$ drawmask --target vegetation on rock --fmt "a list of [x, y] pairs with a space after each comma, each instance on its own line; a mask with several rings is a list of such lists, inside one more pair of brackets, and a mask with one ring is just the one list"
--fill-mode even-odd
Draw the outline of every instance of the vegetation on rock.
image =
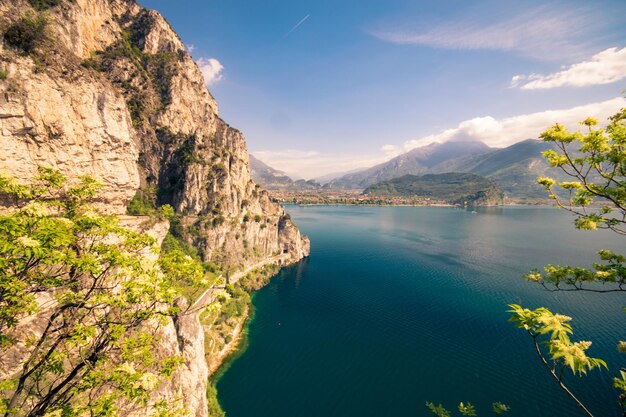
[[6, 44], [28, 55], [34, 52], [36, 48], [40, 46], [46, 38], [46, 28], [48, 24], [47, 18], [43, 15], [34, 16], [27, 14], [15, 23], [8, 27], [4, 33], [3, 38]]
[[56, 6], [60, 4], [62, 0], [29, 0], [29, 2], [33, 8], [34, 8], [39, 11], [43, 11]]
[[[5, 378], [0, 382], [0, 412], [6, 416], [33, 416], [58, 412], [62, 415], [117, 415], [124, 406], [150, 407], [157, 413], [182, 414], [179, 401], [151, 401], [151, 394], [177, 367], [182, 358], [158, 354], [159, 339], [156, 330], [165, 318], [178, 312], [174, 304], [181, 281], [196, 286], [206, 279], [204, 269], [190, 257], [174, 249], [160, 258], [157, 264], [149, 259], [158, 255], [155, 238], [122, 227], [116, 217], [99, 214], [91, 205], [101, 185], [87, 176], [72, 183], [54, 170], [41, 168], [33, 184], [28, 186], [18, 184], [12, 178], [0, 177], [0, 190], [16, 209], [0, 218], [0, 353], [15, 360], [13, 369], [4, 371]], [[32, 326], [26, 334], [22, 326]]]

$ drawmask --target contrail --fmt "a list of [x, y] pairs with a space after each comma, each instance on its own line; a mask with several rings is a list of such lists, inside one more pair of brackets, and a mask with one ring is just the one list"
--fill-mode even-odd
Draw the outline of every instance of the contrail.
[[284, 37], [286, 37], [299, 27], [302, 24], [310, 17], [310, 14], [308, 14], [298, 22], [290, 31], [286, 33]]

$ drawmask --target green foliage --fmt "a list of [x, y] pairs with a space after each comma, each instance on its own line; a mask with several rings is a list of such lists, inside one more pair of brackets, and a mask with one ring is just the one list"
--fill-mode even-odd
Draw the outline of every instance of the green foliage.
[[142, 54], [142, 64], [149, 75], [155, 88], [159, 94], [162, 107], [169, 105], [171, 101], [170, 90], [171, 79], [178, 74], [178, 66], [179, 54], [174, 52], [160, 52], [154, 55], [146, 54]]
[[[91, 204], [101, 184], [86, 176], [72, 183], [55, 170], [41, 168], [32, 185], [24, 186], [9, 178], [0, 176], [0, 192], [15, 199], [16, 211], [0, 216], [0, 356], [20, 349], [25, 356], [16, 372], [0, 382], [0, 408], [12, 416], [31, 416], [57, 412], [67, 416], [84, 414], [116, 416], [124, 403], [175, 415], [184, 411], [177, 402], [150, 404], [151, 395], [181, 362], [180, 358], [172, 357], [161, 358], [154, 355], [159, 343], [156, 330], [160, 325], [160, 318], [176, 312], [172, 302], [178, 295], [173, 282], [190, 269], [185, 259], [168, 259], [167, 271], [160, 271], [144, 254], [158, 251], [153, 238], [121, 227], [116, 217], [99, 214]], [[38, 333], [25, 333], [19, 322], [35, 314], [46, 319]]]
[[0, 69], [0, 81], [6, 80], [8, 76], [8, 72], [4, 70]]
[[142, 115], [145, 109], [145, 107], [141, 97], [137, 94], [133, 94], [127, 101], [127, 108], [128, 108], [132, 123], [134, 127], [140, 127], [142, 120]]
[[[433, 415], [437, 417], [451, 417], [451, 412], [445, 408], [440, 404], [436, 406], [430, 402], [426, 402], [426, 406]], [[466, 403], [460, 402], [457, 407], [460, 414], [464, 416], [478, 416], [476, 409], [472, 404], [468, 402]], [[502, 403], [498, 402], [494, 402], [492, 405], [492, 411], [498, 415], [510, 411], [510, 407]]]
[[93, 69], [97, 71], [100, 71], [101, 69], [100, 65], [100, 61], [96, 59], [93, 57], [89, 58], [88, 58], [81, 62], [81, 66], [82, 66], [89, 69]]
[[[576, 214], [575, 226], [580, 229], [593, 230], [600, 228], [610, 229], [620, 234], [626, 234], [626, 107], [610, 118], [606, 128], [596, 128], [597, 120], [589, 118], [580, 123], [588, 128], [583, 132], [579, 131], [572, 133], [560, 124], [556, 124], [541, 134], [543, 140], [554, 144], [556, 149], [543, 152], [545, 158], [551, 166], [560, 168], [572, 181], [558, 182], [550, 178], [539, 178], [538, 182], [545, 187], [549, 194], [559, 206]], [[563, 202], [558, 196], [557, 188], [564, 190], [570, 197]], [[590, 208], [591, 202], [597, 202], [600, 207], [595, 210]]]
[[135, 44], [131, 39], [130, 33], [124, 30], [120, 39], [100, 54], [103, 58], [110, 59], [114, 59], [125, 58], [129, 60], [139, 69], [143, 69], [142, 62], [143, 53]]
[[458, 409], [461, 414], [465, 416], [477, 416], [477, 414], [474, 406], [470, 403], [466, 403], [460, 402], [458, 406]]
[[127, 99], [127, 104], [134, 127], [140, 127], [145, 119], [145, 111], [152, 105], [151, 101], [146, 99], [146, 87], [155, 92], [160, 100], [160, 105], [157, 111], [165, 108], [171, 103], [170, 87], [172, 79], [178, 74], [180, 62], [182, 58], [181, 52], [159, 52], [155, 54], [144, 53], [138, 46], [139, 39], [144, 35], [138, 34], [136, 25], [131, 25], [130, 30], [123, 30], [119, 39], [105, 50], [96, 52], [93, 56], [82, 62], [83, 67], [103, 71], [108, 71], [114, 66], [116, 61], [123, 60], [130, 62], [136, 71], [131, 74], [131, 78], [140, 77], [141, 83], [132, 83], [127, 80], [119, 81], [125, 91]]
[[192, 164], [200, 164], [204, 162], [201, 158], [196, 151], [196, 136], [191, 136], [186, 138], [182, 145], [175, 151], [174, 155], [174, 159], [178, 162], [181, 167], [186, 167]]
[[213, 383], [209, 383], [207, 389], [208, 417], [225, 417], [225, 414], [220, 405], [217, 398], [217, 391], [215, 386]]
[[510, 410], [510, 407], [500, 402], [494, 402], [492, 405], [492, 410], [495, 414], [499, 415]]
[[508, 312], [512, 313], [509, 320], [518, 328], [526, 330], [536, 342], [539, 337], [544, 336], [546, 340], [541, 343], [548, 348], [550, 358], [553, 362], [553, 371], [568, 367], [573, 374], [583, 375], [589, 370], [602, 367], [607, 368], [606, 363], [600, 359], [588, 357], [585, 352], [591, 346], [591, 342], [587, 341], [571, 342], [570, 335], [574, 333], [570, 324], [571, 317], [559, 314], [555, 314], [543, 307], [534, 310], [526, 309], [516, 304], [511, 304]]
[[[552, 291], [565, 290], [583, 290], [597, 292], [610, 292], [626, 290], [626, 260], [624, 256], [616, 254], [610, 250], [604, 249], [598, 252], [599, 258], [603, 263], [594, 263], [593, 269], [577, 267], [554, 265], [546, 265], [542, 274], [537, 268], [524, 276], [527, 280], [541, 284], [545, 288]], [[603, 286], [595, 286], [592, 284], [603, 284]]]
[[436, 406], [432, 403], [430, 402], [426, 402], [426, 406], [433, 415], [437, 417], [450, 417], [451, 415], [449, 411], [444, 408], [442, 404], [440, 404]]
[[148, 188], [143, 190], [138, 190], [127, 206], [127, 212], [129, 215], [142, 216], [149, 216], [161, 220], [166, 219], [172, 221], [176, 216], [173, 207], [167, 204], [157, 207], [156, 202], [156, 189], [152, 188]]
[[6, 44], [27, 54], [31, 54], [46, 38], [46, 28], [48, 22], [45, 16], [41, 15], [34, 17], [28, 14], [7, 28], [3, 36], [4, 41]]
[[138, 190], [134, 196], [128, 204], [127, 211], [129, 215], [146, 215], [150, 216], [155, 214], [156, 210], [155, 196], [153, 192], [149, 190]]
[[225, 221], [225, 217], [222, 215], [218, 215], [212, 219], [212, 226], [215, 227], [222, 225]]
[[[598, 121], [592, 117], [580, 122], [587, 128], [585, 132], [570, 132], [562, 125], [556, 124], [541, 134], [543, 141], [554, 144], [556, 150], [544, 151], [543, 155], [552, 167], [559, 168], [574, 181], [560, 181], [546, 177], [537, 178], [537, 182], [543, 186], [558, 206], [575, 214], [575, 227], [584, 230], [608, 229], [626, 236], [626, 107], [609, 119], [606, 129], [596, 128]], [[574, 374], [583, 375], [590, 369], [608, 367], [603, 360], [586, 356], [586, 352], [592, 343], [588, 341], [571, 342], [570, 337], [572, 330], [569, 317], [553, 313], [543, 307], [535, 310], [525, 309], [518, 305], [511, 305], [512, 322], [531, 336], [538, 356], [545, 367], [563, 390], [589, 416], [593, 415], [563, 383], [563, 370], [567, 368]], [[545, 266], [543, 273], [536, 269], [525, 275], [526, 280], [538, 283], [550, 291], [588, 291], [601, 293], [605, 292], [626, 291], [624, 285], [626, 278], [626, 257], [604, 249], [598, 252], [601, 263], [594, 263], [593, 269], [579, 267], [552, 265]], [[622, 391], [619, 401], [622, 411], [626, 413], [626, 393], [622, 384], [625, 376], [622, 371], [621, 378], [614, 378], [614, 386]], [[562, 201], [558, 195], [560, 189], [569, 195], [568, 201]], [[625, 348], [620, 341], [617, 349]], [[547, 347], [547, 353], [542, 350], [541, 345]], [[593, 202], [597, 203], [596, 207], [589, 207]], [[546, 356], [553, 362], [551, 366]]]
[[269, 282], [270, 278], [278, 273], [280, 266], [275, 264], [269, 264], [258, 270], [253, 271], [249, 273], [245, 276], [240, 279], [237, 283], [243, 290], [250, 294], [255, 291], [260, 289], [266, 285]]
[[165, 253], [169, 253], [175, 251], [181, 251], [186, 255], [191, 257], [192, 259], [200, 261], [200, 257], [196, 248], [188, 244], [181, 239], [177, 237], [170, 233], [168, 233], [164, 239], [162, 243], [161, 251]]
[[[574, 226], [586, 230], [607, 229], [626, 236], [626, 108], [622, 108], [619, 112], [610, 118], [606, 128], [597, 128], [598, 120], [589, 117], [580, 123], [587, 127], [585, 132], [579, 131], [572, 133], [558, 123], [541, 134], [542, 139], [555, 145], [557, 149], [544, 152], [544, 157], [554, 167], [558, 167], [574, 181], [558, 181], [551, 178], [537, 178], [538, 183], [543, 185], [551, 198], [556, 201], [558, 206], [575, 214]], [[550, 291], [582, 291], [605, 292], [626, 291], [626, 257], [604, 249], [598, 252], [601, 263], [594, 263], [593, 269], [555, 265], [546, 266], [543, 273], [535, 269], [524, 277], [530, 281], [537, 282]], [[591, 417], [591, 412], [563, 385], [562, 374], [556, 372], [557, 363], [581, 375], [596, 367], [607, 367], [603, 360], [587, 357], [585, 352], [592, 343], [583, 341], [572, 343], [569, 339], [570, 329], [564, 328], [566, 335], [556, 339], [552, 337], [545, 343], [555, 366], [550, 368], [537, 343], [538, 328], [526, 323], [526, 329], [533, 338], [538, 356], [564, 391]], [[619, 377], [614, 378], [614, 386], [621, 391], [618, 402], [626, 414], [626, 389], [625, 375], [622, 370]], [[531, 316], [536, 313], [517, 306], [513, 308], [516, 326], [522, 324], [521, 315]], [[568, 201], [563, 201], [559, 198], [557, 189], [564, 190], [569, 194]], [[626, 349], [624, 342], [618, 342], [618, 350]]]
[[54, 7], [60, 4], [62, 0], [29, 0], [29, 2], [33, 8], [34, 8], [39, 11], [44, 11], [52, 7]]
[[169, 273], [177, 289], [192, 302], [206, 289], [216, 284], [218, 280], [218, 266], [209, 262], [203, 262], [196, 248], [186, 243], [180, 238], [168, 233], [164, 239], [161, 248], [161, 256], [159, 259], [159, 266], [164, 272]]

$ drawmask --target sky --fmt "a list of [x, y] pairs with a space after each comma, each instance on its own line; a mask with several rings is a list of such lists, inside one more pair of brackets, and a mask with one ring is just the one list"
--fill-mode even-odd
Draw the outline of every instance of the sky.
[[244, 133], [251, 154], [295, 178], [311, 178], [368, 167], [416, 147], [448, 140], [481, 140], [493, 147], [504, 147], [521, 140], [538, 137], [539, 133], [558, 121], [575, 130], [578, 122], [589, 115], [604, 119], [626, 105], [626, 0], [565, 1], [459, 0], [199, 0], [139, 0], [143, 6], [158, 10], [173, 26], [200, 67], [208, 87], [219, 105], [221, 118]]

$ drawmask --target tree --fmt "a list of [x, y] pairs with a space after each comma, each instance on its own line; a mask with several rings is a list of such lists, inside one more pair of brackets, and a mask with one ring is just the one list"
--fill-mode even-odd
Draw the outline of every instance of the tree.
[[163, 269], [157, 267], [158, 250], [155, 239], [121, 226], [116, 217], [97, 213], [92, 204], [101, 185], [89, 176], [72, 182], [53, 169], [41, 168], [32, 185], [21, 185], [11, 178], [0, 176], [0, 195], [13, 202], [13, 210], [0, 216], [0, 357], [4, 359], [0, 366], [0, 413], [6, 416], [76, 415], [115, 416], [123, 409], [151, 407], [155, 414], [178, 415], [184, 412], [178, 401], [150, 401], [150, 396], [163, 380], [170, 376], [182, 359], [178, 357], [159, 357], [156, 353], [159, 342], [158, 329], [163, 320], [177, 312], [174, 302], [178, 295], [177, 286], [182, 270], [189, 280], [201, 280], [204, 274], [203, 267], [187, 256], [169, 255]]
[[[589, 118], [580, 123], [588, 128], [585, 132], [570, 133], [563, 125], [556, 124], [541, 134], [543, 140], [554, 144], [555, 149], [542, 153], [552, 167], [559, 168], [574, 181], [558, 182], [551, 178], [538, 178], [558, 207], [568, 210], [575, 215], [575, 228], [588, 230], [607, 229], [621, 235], [626, 235], [626, 107], [610, 118], [606, 128], [597, 128], [598, 120]], [[569, 317], [553, 313], [545, 308], [530, 310], [517, 305], [511, 305], [511, 321], [517, 327], [526, 331], [532, 338], [535, 350], [542, 363], [561, 388], [587, 415], [592, 416], [591, 412], [564, 383], [564, 372], [568, 369], [574, 374], [581, 376], [591, 369], [607, 367], [603, 360], [586, 356], [586, 351], [592, 344], [588, 341], [573, 342], [570, 337], [573, 333]], [[549, 291], [586, 291], [600, 293], [626, 291], [626, 257], [603, 248], [598, 252], [601, 262], [595, 263], [592, 269], [571, 266], [547, 265], [542, 272], [534, 270], [525, 276], [528, 280], [539, 284]], [[626, 417], [626, 370], [622, 369], [619, 376], [614, 378], [614, 385], [619, 391], [618, 402]], [[626, 352], [626, 342], [620, 341], [617, 346], [620, 351]], [[566, 200], [558, 195], [567, 195]]]

